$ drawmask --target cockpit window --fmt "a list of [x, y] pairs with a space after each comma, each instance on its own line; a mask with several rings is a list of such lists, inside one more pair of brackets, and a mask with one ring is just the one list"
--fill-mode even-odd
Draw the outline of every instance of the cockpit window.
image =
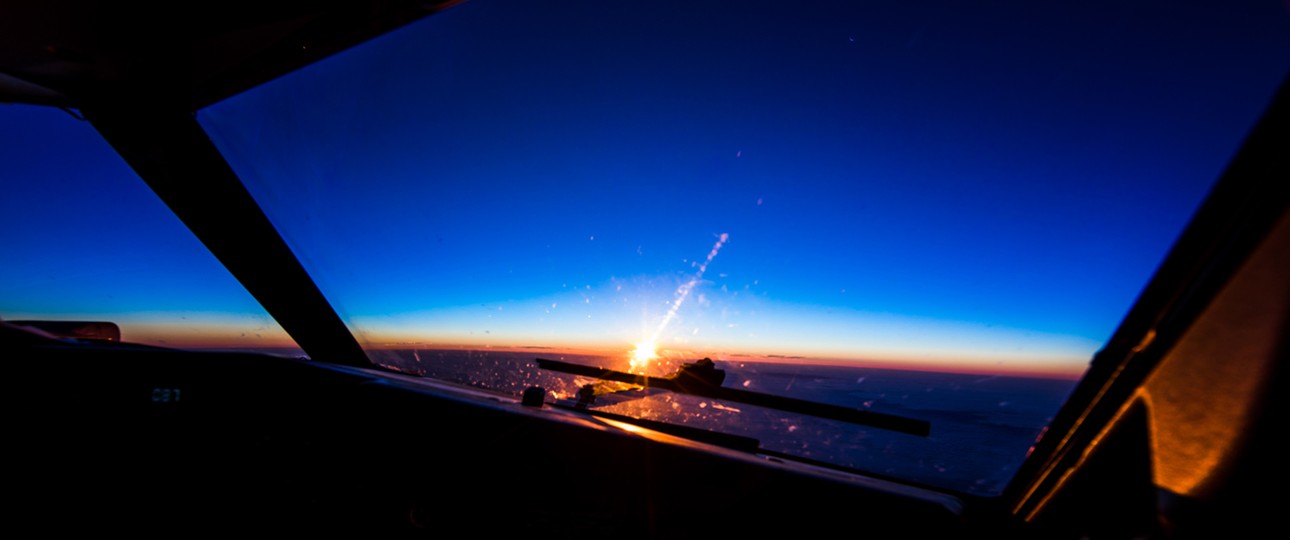
[[[198, 118], [374, 361], [396, 369], [515, 394], [539, 386], [549, 402], [754, 439], [766, 455], [870, 472], [966, 493], [993, 495], [1002, 489], [1099, 347], [1109, 338], [1290, 67], [1290, 25], [1280, 4], [1181, 6], [1170, 3], [1016, 3], [692, 2], [661, 3], [472, 1], [201, 111]], [[673, 376], [706, 357], [725, 374], [720, 386], [927, 421], [928, 435], [902, 433], [706, 396], [654, 390], [544, 368], [537, 358], [657, 377]]]
[[5, 256], [0, 268], [0, 320], [11, 323], [70, 322], [102, 322], [116, 324], [121, 341], [171, 347], [233, 349], [299, 356], [295, 343], [94, 130], [88, 123], [58, 109], [21, 105], [0, 105], [0, 163], [4, 163], [3, 192], [0, 200], [0, 251]]

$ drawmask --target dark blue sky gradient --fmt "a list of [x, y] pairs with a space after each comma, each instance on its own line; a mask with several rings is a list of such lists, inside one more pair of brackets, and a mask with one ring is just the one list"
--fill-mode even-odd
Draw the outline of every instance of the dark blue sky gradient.
[[0, 163], [4, 163], [4, 195], [0, 200], [0, 253], [5, 254], [0, 269], [0, 319], [46, 318], [114, 321], [122, 326], [124, 339], [177, 346], [236, 345], [244, 347], [291, 345], [291, 341], [253, 299], [149, 189], [89, 124], [57, 109], [18, 105], [0, 105]]
[[[654, 335], [670, 347], [719, 352], [924, 360], [959, 355], [977, 362], [1004, 355], [1019, 370], [1027, 357], [1070, 371], [1106, 341], [1290, 67], [1290, 21], [1279, 2], [1213, 3], [1206, 8], [1168, 2], [994, 2], [655, 3], [474, 1], [200, 112], [201, 120], [341, 314], [369, 345], [400, 341], [511, 345], [627, 344]], [[657, 326], [722, 232], [730, 236], [664, 332]]]

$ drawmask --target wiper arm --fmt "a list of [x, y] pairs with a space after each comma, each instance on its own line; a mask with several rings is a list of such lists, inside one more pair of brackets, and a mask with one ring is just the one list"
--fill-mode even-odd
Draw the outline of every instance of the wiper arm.
[[711, 360], [706, 358], [695, 363], [685, 364], [675, 373], [666, 377], [652, 377], [590, 366], [537, 358], [538, 368], [646, 387], [769, 408], [921, 436], [928, 436], [930, 432], [930, 422], [911, 418], [739, 389], [720, 387], [725, 375], [723, 370], [715, 369]]

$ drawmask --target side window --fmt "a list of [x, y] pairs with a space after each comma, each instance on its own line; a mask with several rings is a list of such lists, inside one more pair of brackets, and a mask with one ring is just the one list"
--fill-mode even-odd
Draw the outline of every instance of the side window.
[[13, 105], [0, 105], [0, 157], [3, 194], [0, 199], [0, 320], [108, 321], [120, 327], [122, 341], [182, 348], [231, 348], [298, 355], [296, 344], [135, 174], [89, 124], [54, 108]]

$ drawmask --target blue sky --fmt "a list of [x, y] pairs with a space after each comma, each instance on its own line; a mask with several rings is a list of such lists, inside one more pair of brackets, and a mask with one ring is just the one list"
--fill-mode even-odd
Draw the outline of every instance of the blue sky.
[[[345, 320], [368, 345], [398, 343], [622, 347], [650, 337], [673, 350], [986, 365], [1009, 369], [1076, 369], [1109, 337], [1290, 66], [1290, 29], [1284, 5], [1274, 2], [1180, 6], [1165, 2], [939, 4], [827, 2], [807, 7], [777, 3], [632, 4], [571, 1], [567, 7], [477, 0], [199, 112], [199, 118]], [[4, 201], [6, 251], [23, 254], [0, 278], [33, 285], [0, 296], [0, 314], [45, 312], [206, 313], [276, 332], [247, 297], [84, 124], [56, 112], [0, 106], [6, 164], [25, 158], [37, 164], [18, 168], [19, 196]], [[67, 264], [99, 271], [121, 298], [38, 288], [32, 273], [72, 274]], [[50, 251], [62, 237], [106, 222], [127, 250], [98, 246]]]

